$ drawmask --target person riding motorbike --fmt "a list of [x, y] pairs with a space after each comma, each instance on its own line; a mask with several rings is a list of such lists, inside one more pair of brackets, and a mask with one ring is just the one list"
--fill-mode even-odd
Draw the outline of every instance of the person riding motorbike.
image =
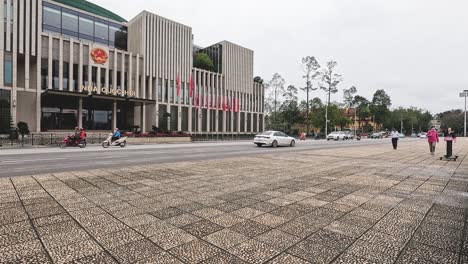
[[74, 133], [73, 134], [69, 136], [71, 141], [72, 142], [74, 143], [72, 144], [77, 144], [80, 139], [80, 129], [79, 127], [75, 127]]
[[117, 128], [115, 128], [114, 131], [114, 133], [112, 137], [111, 142], [113, 142], [120, 139], [121, 135], [120, 130]]
[[83, 128], [80, 128], [79, 139], [81, 141], [85, 140], [86, 136], [86, 133]]

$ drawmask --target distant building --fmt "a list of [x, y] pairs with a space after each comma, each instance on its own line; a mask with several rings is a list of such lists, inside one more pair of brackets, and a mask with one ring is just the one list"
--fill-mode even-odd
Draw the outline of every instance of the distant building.
[[[13, 118], [13, 122], [26, 121], [32, 131], [70, 130], [77, 126], [90, 130], [110, 130], [116, 127], [127, 129], [137, 126], [143, 131], [151, 130], [152, 126], [191, 133], [227, 134], [238, 133], [254, 133], [264, 130], [264, 86], [253, 82], [254, 73], [253, 51], [230, 42], [223, 41], [208, 47], [198, 47], [193, 44], [192, 28], [146, 11], [128, 21], [104, 8], [83, 0], [0, 0], [0, 19], [7, 23], [0, 23], [0, 31], [4, 34], [0, 44], [0, 118]], [[206, 52], [215, 64], [214, 72], [193, 68], [193, 56], [199, 52]], [[192, 82], [194, 91], [189, 91]]]

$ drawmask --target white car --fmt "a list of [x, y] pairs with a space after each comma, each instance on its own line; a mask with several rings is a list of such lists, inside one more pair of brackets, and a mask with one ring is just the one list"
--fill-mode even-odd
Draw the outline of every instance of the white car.
[[421, 132], [419, 138], [424, 139], [428, 138], [427, 137], [427, 133], [426, 132], [422, 132], [422, 134]]
[[275, 148], [279, 146], [289, 146], [294, 147], [295, 145], [295, 138], [289, 136], [282, 132], [278, 131], [267, 131], [262, 133], [255, 136], [254, 141], [253, 143], [257, 145], [258, 147], [265, 146], [271, 146]]
[[333, 131], [335, 132], [331, 132], [327, 137], [327, 141], [330, 140], [344, 140], [346, 139], [346, 135], [345, 132], [341, 131]]

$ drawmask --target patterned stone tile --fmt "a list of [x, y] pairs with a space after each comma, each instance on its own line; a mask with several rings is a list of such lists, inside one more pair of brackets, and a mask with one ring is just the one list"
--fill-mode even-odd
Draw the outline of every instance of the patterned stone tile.
[[221, 250], [208, 243], [201, 240], [195, 240], [177, 247], [170, 250], [169, 252], [186, 263], [198, 263], [208, 259], [222, 253]]
[[288, 220], [282, 217], [274, 215], [267, 213], [260, 215], [252, 219], [253, 221], [269, 226], [273, 228], [278, 226], [288, 221]]
[[103, 251], [96, 254], [90, 255], [73, 261], [70, 263], [77, 264], [98, 264], [102, 263], [111, 264], [118, 263], [110, 254], [104, 251]]
[[176, 208], [170, 207], [168, 208], [163, 209], [150, 213], [154, 216], [162, 220], [177, 216], [184, 213], [185, 212], [181, 210]]
[[170, 224], [178, 227], [182, 227], [187, 225], [192, 224], [201, 220], [201, 218], [196, 216], [189, 213], [186, 213], [175, 216], [171, 218], [165, 219], [166, 222]]
[[222, 252], [222, 253], [215, 256], [209, 259], [202, 262], [202, 264], [246, 264], [248, 263], [244, 261], [233, 255], [226, 252]]
[[260, 235], [254, 238], [254, 239], [267, 244], [273, 247], [279, 251], [283, 251], [301, 240], [300, 238], [286, 233], [279, 230], [274, 229]]
[[174, 228], [165, 232], [156, 233], [153, 237], [148, 238], [160, 247], [166, 250], [170, 249], [177, 246], [187, 243], [196, 239], [196, 237], [178, 228]]
[[203, 237], [223, 229], [223, 227], [212, 222], [207, 220], [202, 220], [183, 227], [182, 229], [191, 234], [199, 238]]
[[256, 240], [251, 239], [237, 246], [230, 249], [229, 250], [230, 253], [245, 261], [249, 263], [263, 263], [274, 257], [279, 251], [273, 247], [269, 245]]
[[264, 214], [264, 212], [248, 207], [244, 207], [244, 208], [234, 211], [231, 213], [233, 214], [246, 219], [250, 219], [258, 216], [262, 214]]
[[226, 250], [243, 242], [249, 239], [249, 238], [245, 236], [231, 230], [227, 229], [223, 229], [223, 230], [216, 232], [205, 237], [203, 239], [218, 247]]
[[304, 260], [292, 255], [286, 253], [282, 253], [282, 254], [278, 256], [272, 260], [267, 263], [269, 264], [308, 264], [313, 263]]
[[127, 228], [113, 233], [109, 233], [97, 238], [97, 241], [108, 250], [121, 246], [134, 241], [143, 240], [141, 239], [145, 238], [132, 229]]
[[202, 218], [209, 219], [209, 218], [225, 213], [222, 211], [217, 209], [211, 208], [203, 208], [205, 209], [196, 210], [191, 213], [197, 216]]
[[145, 239], [141, 240], [135, 241], [115, 248], [110, 250], [111, 255], [121, 263], [132, 263], [136, 261], [144, 259], [149, 258], [154, 255], [156, 255], [162, 252], [162, 249], [157, 246], [152, 242], [148, 240]]
[[291, 248], [286, 251], [290, 254], [310, 262], [317, 263], [328, 263], [340, 254], [340, 252], [334, 249], [326, 247], [317, 243], [315, 243], [309, 240], [305, 240], [300, 242]]
[[246, 219], [236, 215], [229, 213], [225, 213], [227, 214], [224, 214], [216, 216], [209, 218], [210, 221], [223, 227], [229, 227], [237, 224], [246, 220]]
[[271, 229], [271, 228], [267, 226], [250, 220], [245, 221], [231, 227], [229, 228], [234, 231], [250, 238], [252, 238], [261, 234]]
[[183, 264], [183, 262], [182, 262], [173, 256], [166, 252], [162, 252], [164, 253], [157, 254], [145, 259], [140, 260], [134, 263], [135, 264]]
[[63, 246], [53, 247], [47, 249], [54, 263], [65, 263], [82, 258], [88, 256], [98, 253], [104, 250], [98, 244], [91, 240], [87, 240]]
[[305, 238], [309, 236], [313, 233], [320, 229], [320, 227], [313, 225], [293, 220], [277, 227], [280, 230], [287, 233], [301, 238]]

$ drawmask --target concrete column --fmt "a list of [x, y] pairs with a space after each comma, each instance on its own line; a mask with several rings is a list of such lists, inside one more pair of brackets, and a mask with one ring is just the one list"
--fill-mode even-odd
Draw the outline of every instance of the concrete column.
[[96, 93], [100, 94], [101, 92], [101, 88], [100, 90], [101, 86], [100, 80], [101, 78], [101, 68], [99, 67], [97, 67], [96, 78], [96, 87], [98, 88], [98, 92]]
[[78, 122], [78, 127], [82, 128], [83, 126], [82, 120], [83, 106], [83, 99], [80, 97], [78, 100], [78, 118], [77, 116]]
[[59, 90], [63, 91], [63, 38], [64, 37], [60, 36], [59, 41]]
[[141, 103], [141, 131], [144, 132], [146, 131], [146, 105], [143, 103]]
[[117, 102], [115, 101], [113, 101], [113, 105], [112, 118], [112, 129], [116, 128], [117, 126]]

